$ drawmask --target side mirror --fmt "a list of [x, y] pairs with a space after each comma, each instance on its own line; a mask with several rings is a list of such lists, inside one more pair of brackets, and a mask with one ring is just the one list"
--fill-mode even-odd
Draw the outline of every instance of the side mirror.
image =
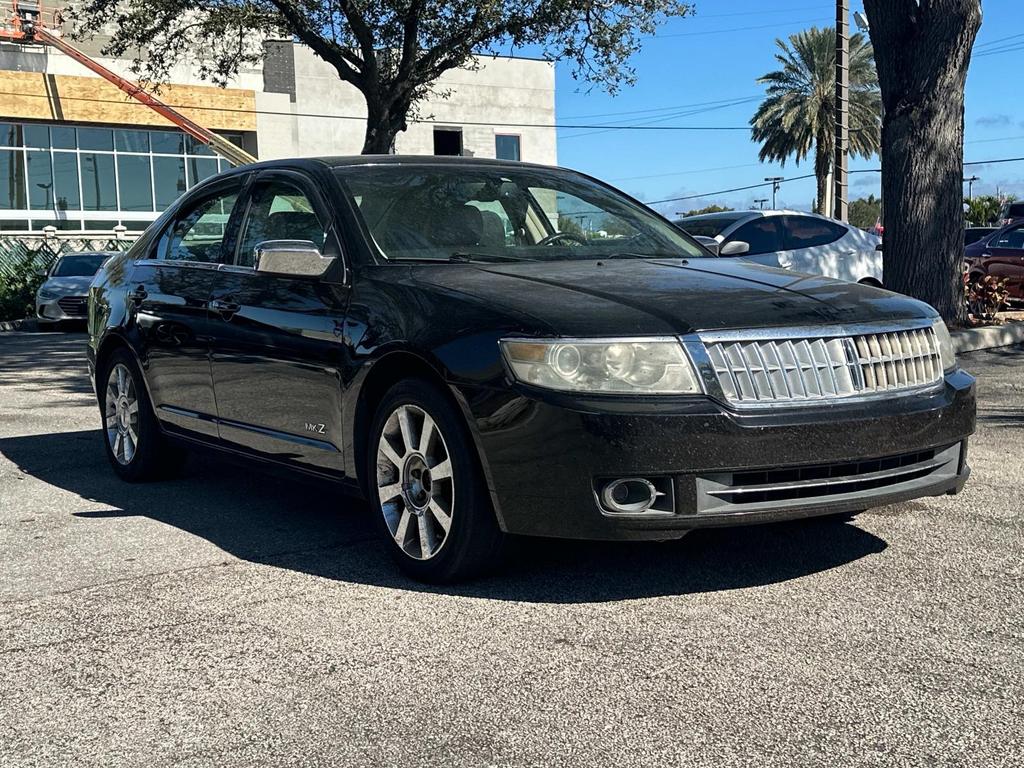
[[715, 238], [704, 236], [693, 236], [696, 241], [714, 254], [719, 256], [719, 243]]
[[750, 249], [749, 243], [742, 241], [730, 241], [719, 248], [719, 256], [737, 256], [748, 253]]
[[255, 248], [255, 268], [257, 272], [283, 276], [316, 277], [322, 276], [333, 262], [333, 257], [324, 257], [318, 248], [312, 241], [302, 240], [273, 240], [259, 243]]

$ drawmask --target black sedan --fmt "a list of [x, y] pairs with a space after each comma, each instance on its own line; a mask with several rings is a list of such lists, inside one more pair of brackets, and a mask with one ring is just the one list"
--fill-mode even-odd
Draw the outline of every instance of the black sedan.
[[675, 538], [694, 528], [843, 513], [923, 496], [957, 492], [968, 477], [965, 448], [975, 420], [974, 379], [957, 366], [947, 329], [930, 306], [879, 289], [717, 257], [638, 202], [591, 178], [562, 169], [486, 160], [386, 157], [277, 161], [234, 169], [200, 184], [169, 209], [126, 254], [108, 262], [91, 285], [89, 358], [104, 428], [104, 448], [116, 473], [129, 482], [158, 477], [177, 468], [183, 446], [202, 445], [339, 481], [367, 500], [401, 567], [420, 579], [441, 580], [466, 576], [495, 562], [507, 534], [622, 540]]

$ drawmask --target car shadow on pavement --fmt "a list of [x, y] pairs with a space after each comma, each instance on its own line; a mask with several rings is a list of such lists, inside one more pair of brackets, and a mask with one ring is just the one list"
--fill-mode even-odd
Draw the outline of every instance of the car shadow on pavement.
[[0, 438], [0, 453], [27, 475], [104, 507], [73, 513], [84, 524], [102, 524], [113, 517], [144, 516], [207, 540], [239, 559], [341, 581], [491, 599], [553, 603], [594, 602], [735, 589], [782, 582], [831, 569], [884, 550], [886, 542], [852, 524], [828, 519], [695, 532], [680, 540], [663, 543], [597, 543], [517, 538], [508, 562], [492, 576], [459, 585], [427, 586], [407, 580], [390, 560], [382, 541], [377, 540], [365, 503], [344, 495], [338, 487], [325, 482], [307, 481], [241, 464], [205, 452], [194, 456], [180, 479], [147, 484], [129, 484], [118, 480], [106, 463], [99, 430]]

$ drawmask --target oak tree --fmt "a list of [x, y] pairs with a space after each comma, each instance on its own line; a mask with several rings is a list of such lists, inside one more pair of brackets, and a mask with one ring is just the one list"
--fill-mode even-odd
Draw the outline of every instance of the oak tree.
[[110, 35], [102, 51], [112, 56], [134, 56], [134, 72], [152, 82], [165, 81], [171, 67], [183, 61], [197, 67], [202, 76], [224, 85], [242, 67], [262, 60], [262, 39], [284, 35], [303, 43], [332, 67], [340, 79], [358, 88], [368, 107], [363, 153], [388, 153], [418, 103], [430, 94], [432, 87], [447, 70], [477, 67], [477, 56], [530, 46], [550, 58], [571, 61], [575, 77], [614, 92], [621, 83], [633, 81], [629, 58], [666, 18], [687, 15], [692, 7], [678, 0], [77, 0], [71, 9], [75, 36]]

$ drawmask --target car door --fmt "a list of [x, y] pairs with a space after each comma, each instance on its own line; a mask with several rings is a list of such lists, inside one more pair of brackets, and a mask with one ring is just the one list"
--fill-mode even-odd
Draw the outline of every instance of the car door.
[[795, 271], [826, 276], [856, 282], [864, 277], [873, 276], [869, 265], [863, 264], [859, 246], [849, 236], [849, 230], [841, 224], [820, 217], [796, 215], [782, 216], [786, 267]]
[[782, 217], [776, 216], [759, 216], [744, 223], [725, 236], [721, 248], [731, 242], [740, 241], [749, 244], [749, 250], [737, 257], [769, 266], [778, 267], [786, 265], [781, 262], [780, 258], [783, 247], [783, 237], [780, 222]]
[[1004, 280], [1012, 298], [1024, 298], [1024, 224], [1004, 230], [991, 238], [982, 256], [984, 266], [988, 274]]
[[201, 437], [217, 437], [216, 408], [209, 360], [211, 323], [208, 307], [218, 270], [233, 250], [233, 237], [238, 225], [237, 206], [244, 177], [234, 177], [207, 188], [183, 204], [153, 241], [146, 258], [136, 261], [132, 271], [127, 300], [133, 312], [148, 389], [157, 416], [170, 430]]
[[[349, 294], [330, 207], [315, 182], [298, 172], [278, 170], [264, 172], [256, 180], [242, 221], [233, 263], [219, 272], [210, 307], [216, 328], [212, 335], [212, 367], [221, 439], [239, 449], [320, 472], [335, 473], [342, 471], [342, 428], [340, 363], [343, 353], [343, 328]], [[321, 278], [277, 275], [255, 270], [254, 250], [262, 243], [277, 240], [310, 240], [342, 269]]]

